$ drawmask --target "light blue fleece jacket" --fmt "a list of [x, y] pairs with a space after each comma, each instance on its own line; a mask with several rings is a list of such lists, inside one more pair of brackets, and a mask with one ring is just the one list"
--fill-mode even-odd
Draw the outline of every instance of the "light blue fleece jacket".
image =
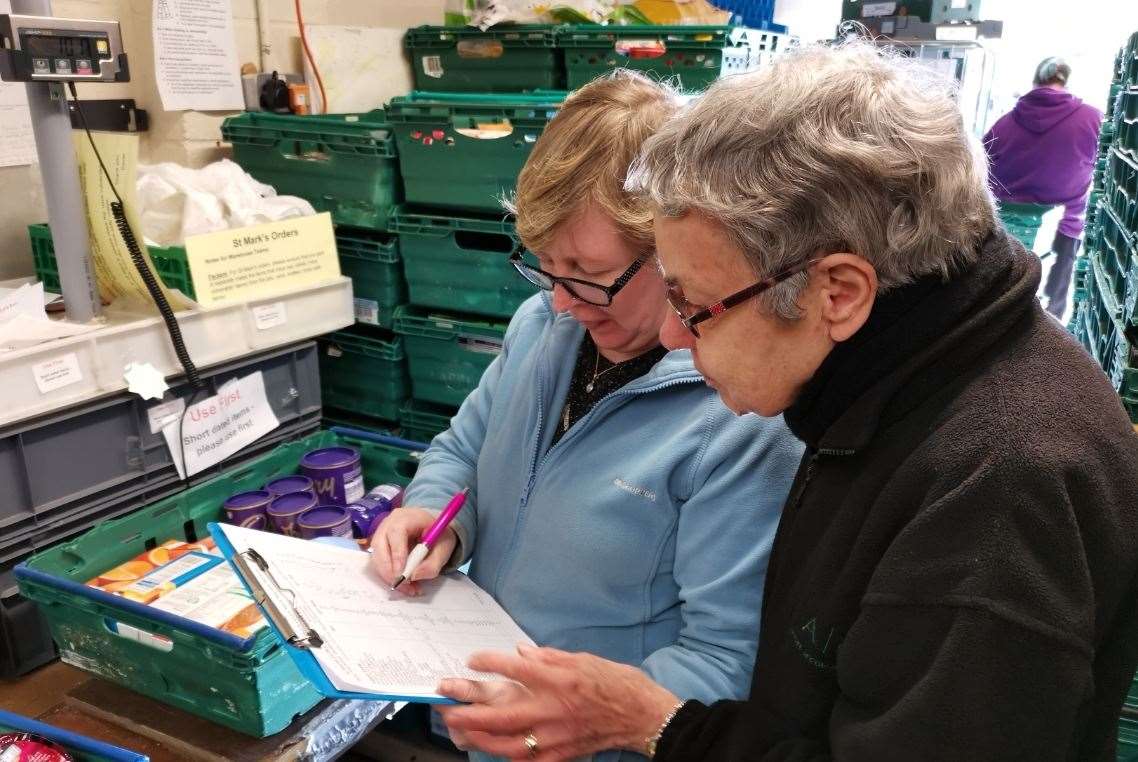
[[554, 315], [544, 292], [525, 301], [511, 321], [502, 350], [445, 431], [431, 442], [403, 504], [440, 510], [458, 489], [470, 485], [469, 503], [452, 525], [460, 538], [460, 562], [471, 561], [470, 577], [490, 593], [536, 643], [638, 666], [680, 698], [706, 701], [746, 697], [755, 657], [765, 571], [777, 523], [803, 448], [779, 418], [736, 417], [705, 384], [687, 350], [670, 352], [646, 374], [604, 398], [551, 448], [550, 443], [563, 407], [584, 328], [567, 314]]

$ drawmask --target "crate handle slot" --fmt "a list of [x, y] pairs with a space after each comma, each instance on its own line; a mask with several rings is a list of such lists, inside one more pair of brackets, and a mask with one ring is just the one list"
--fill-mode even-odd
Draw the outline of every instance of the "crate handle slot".
[[484, 118], [464, 116], [452, 119], [453, 127], [457, 133], [466, 137], [481, 140], [495, 140], [509, 137], [514, 131], [514, 127], [508, 118], [492, 117]]
[[463, 230], [457, 230], [454, 239], [456, 247], [467, 251], [486, 252], [495, 252], [505, 254], [512, 254], [517, 246], [517, 242], [508, 234]]
[[152, 633], [130, 625], [108, 618], [104, 618], [103, 623], [108, 632], [118, 637], [136, 642], [142, 645], [167, 653], [173, 650], [174, 642], [170, 638]]
[[291, 160], [325, 163], [331, 161], [331, 156], [316, 143], [297, 140], [294, 144], [291, 151], [283, 151], [284, 158]]
[[456, 48], [459, 57], [465, 59], [494, 59], [501, 58], [504, 54], [505, 48], [501, 41], [492, 39], [475, 39], [473, 40], [458, 40]]
[[618, 40], [613, 47], [618, 55], [625, 56], [631, 59], [649, 59], [660, 58], [667, 54], [667, 45], [665, 41], [660, 39]]

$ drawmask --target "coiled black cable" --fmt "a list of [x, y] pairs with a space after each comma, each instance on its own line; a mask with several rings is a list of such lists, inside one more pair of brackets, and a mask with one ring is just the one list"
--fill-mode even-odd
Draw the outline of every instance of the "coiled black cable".
[[73, 82], [67, 83], [81, 123], [100, 167], [116, 199], [110, 205], [114, 222], [135, 266], [164, 322], [178, 360], [191, 387], [195, 390], [203, 390], [205, 386], [188, 352], [176, 317], [154, 273], [148, 264], [126, 216], [124, 204], [98, 150], [88, 125]]

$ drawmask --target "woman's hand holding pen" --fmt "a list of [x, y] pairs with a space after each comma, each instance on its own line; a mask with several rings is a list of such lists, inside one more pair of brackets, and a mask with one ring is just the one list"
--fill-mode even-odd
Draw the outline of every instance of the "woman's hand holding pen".
[[[438, 514], [416, 507], [403, 507], [395, 510], [383, 521], [371, 540], [373, 566], [386, 584], [391, 585], [399, 579], [411, 550], [434, 523]], [[435, 542], [426, 558], [418, 565], [410, 579], [397, 588], [408, 595], [419, 596], [421, 592], [416, 582], [435, 578], [450, 558], [457, 544], [457, 536], [453, 528], [447, 527]]]

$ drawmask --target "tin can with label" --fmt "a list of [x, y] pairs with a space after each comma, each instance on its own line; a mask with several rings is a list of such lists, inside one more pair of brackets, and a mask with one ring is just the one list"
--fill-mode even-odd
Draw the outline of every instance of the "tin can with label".
[[296, 522], [296, 527], [300, 537], [307, 539], [313, 539], [319, 537], [335, 537], [352, 538], [352, 524], [349, 511], [342, 506], [322, 505], [311, 509], [301, 515]]
[[271, 480], [265, 484], [264, 490], [270, 493], [274, 496], [278, 496], [295, 492], [309, 492], [313, 491], [313, 481], [306, 476], [300, 475], [290, 475]]
[[316, 495], [311, 492], [297, 492], [279, 496], [273, 499], [267, 510], [267, 515], [272, 528], [279, 533], [289, 536], [298, 536], [296, 523], [301, 514], [317, 506], [318, 502]]
[[242, 527], [259, 530], [264, 530], [267, 525], [266, 511], [274, 496], [266, 490], [255, 490], [236, 494], [225, 500], [223, 507], [227, 522]]
[[382, 520], [393, 510], [402, 504], [403, 494], [403, 488], [397, 485], [385, 484], [374, 488], [359, 500], [347, 506], [351, 514], [353, 529], [353, 536], [357, 539], [369, 539]]
[[357, 501], [364, 496], [364, 491], [360, 455], [357, 450], [343, 446], [319, 449], [312, 451], [303, 456], [300, 463], [300, 471], [312, 480], [315, 492], [322, 504], [344, 506]]

